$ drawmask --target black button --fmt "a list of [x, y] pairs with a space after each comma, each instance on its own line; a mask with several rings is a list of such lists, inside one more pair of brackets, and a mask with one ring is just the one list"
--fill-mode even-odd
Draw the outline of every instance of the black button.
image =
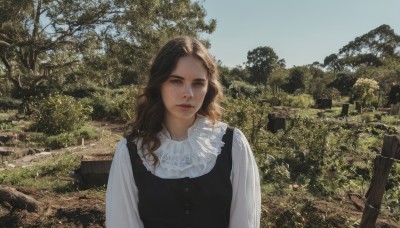
[[189, 187], [185, 187], [184, 191], [187, 192], [189, 192]]
[[191, 205], [187, 202], [186, 201], [184, 205], [186, 206], [184, 207], [189, 207]]
[[184, 183], [187, 184], [189, 183], [189, 180], [188, 179], [184, 179]]
[[185, 214], [188, 215], [190, 214], [190, 211], [189, 210], [185, 210]]

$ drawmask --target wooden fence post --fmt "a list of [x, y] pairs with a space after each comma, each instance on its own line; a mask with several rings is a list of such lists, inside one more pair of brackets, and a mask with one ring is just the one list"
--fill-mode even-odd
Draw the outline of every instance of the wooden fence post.
[[381, 154], [377, 154], [377, 155], [374, 161], [374, 171], [369, 190], [367, 191], [366, 196], [365, 205], [360, 225], [360, 227], [365, 228], [374, 228], [379, 213], [382, 200], [385, 189], [386, 184], [388, 180], [389, 173], [394, 161], [395, 154], [398, 153], [399, 147], [399, 140], [396, 135], [385, 135], [382, 149]]

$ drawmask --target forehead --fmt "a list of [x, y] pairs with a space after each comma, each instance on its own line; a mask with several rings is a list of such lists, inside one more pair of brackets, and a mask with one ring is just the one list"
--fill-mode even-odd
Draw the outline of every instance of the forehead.
[[189, 55], [190, 56], [185, 56], [178, 59], [175, 69], [171, 72], [171, 75], [174, 75], [186, 78], [187, 77], [202, 78], [207, 79], [208, 72], [203, 62], [199, 59], [193, 56]]

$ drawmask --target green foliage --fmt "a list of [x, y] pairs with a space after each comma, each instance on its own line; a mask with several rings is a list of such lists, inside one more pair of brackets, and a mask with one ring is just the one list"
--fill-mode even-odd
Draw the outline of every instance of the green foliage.
[[348, 69], [357, 69], [363, 67], [373, 67], [375, 68], [383, 65], [384, 59], [391, 58], [398, 58], [399, 56], [398, 47], [400, 43], [400, 36], [394, 33], [394, 30], [387, 25], [384, 24], [359, 37], [357, 37], [339, 50], [338, 54], [332, 54], [326, 57], [323, 65], [337, 72], [347, 68]]
[[243, 131], [248, 138], [251, 143], [255, 143], [259, 138], [259, 132], [263, 131], [263, 127], [265, 126], [268, 113], [269, 109], [270, 109], [268, 105], [261, 100], [255, 102], [253, 99], [247, 98], [233, 99], [229, 97], [225, 97], [223, 101], [223, 105], [224, 111], [223, 120], [233, 126], [237, 127]]
[[284, 90], [289, 93], [295, 93], [296, 91], [300, 91], [305, 92], [308, 87], [309, 83], [309, 79], [311, 76], [309, 73], [308, 69], [305, 67], [296, 67], [292, 68], [289, 74], [288, 81], [283, 87]]
[[399, 115], [393, 116], [389, 115], [385, 115], [381, 117], [381, 122], [385, 124], [393, 125], [398, 126], [400, 125], [400, 117]]
[[301, 108], [305, 109], [311, 107], [312, 104], [313, 106], [314, 101], [313, 97], [307, 94], [299, 94], [301, 95], [293, 96], [289, 95], [288, 98], [290, 101], [290, 102], [287, 106], [293, 107], [294, 108]]
[[[369, 182], [372, 174], [371, 169], [375, 151], [382, 142], [384, 131], [352, 120], [342, 121], [334, 119], [340, 111], [334, 111], [330, 118], [316, 118], [316, 111], [305, 114], [291, 114], [280, 111], [284, 115], [288, 116], [287, 120], [286, 129], [274, 134], [265, 130], [267, 116], [271, 111], [267, 98], [274, 95], [263, 93], [255, 103], [255, 98], [247, 98], [241, 97], [237, 99], [226, 98], [223, 103], [225, 110], [224, 121], [242, 130], [248, 139], [258, 162], [263, 183], [269, 186], [274, 185], [268, 190], [269, 194], [276, 195], [286, 194], [285, 189], [290, 183], [295, 183], [305, 187], [311, 194], [327, 196], [335, 194], [339, 194], [349, 188], [362, 190], [362, 186]], [[293, 101], [294, 96], [290, 98], [282, 98], [282, 103]], [[312, 100], [308, 94], [305, 100]], [[358, 116], [353, 119], [360, 121], [360, 117]], [[303, 99], [299, 97], [294, 99]]]
[[283, 86], [287, 83], [289, 72], [288, 70], [281, 68], [274, 70], [268, 78], [267, 80], [267, 84], [269, 85], [272, 90], [272, 91], [274, 94], [278, 93]]
[[128, 121], [132, 119], [134, 114], [134, 110], [136, 99], [138, 95], [139, 91], [138, 87], [129, 86], [131, 87], [125, 87], [118, 90], [105, 90], [101, 92], [97, 92], [92, 95], [91, 99], [86, 100], [85, 102], [93, 106], [93, 110], [92, 117], [98, 119], [112, 119], [117, 120]]
[[347, 72], [341, 72], [337, 74], [336, 75], [336, 79], [326, 86], [331, 87], [333, 87], [337, 89], [343, 95], [349, 95], [349, 94], [351, 91], [351, 89], [355, 83], [357, 79], [355, 78], [354, 74]]
[[260, 90], [261, 89], [256, 86], [252, 85], [242, 81], [232, 81], [229, 87], [229, 91], [232, 95], [233, 96], [240, 96], [251, 97], [255, 96], [261, 92]]
[[91, 107], [83, 105], [81, 102], [77, 101], [72, 97], [64, 95], [55, 95], [38, 101], [35, 105], [35, 121], [34, 128], [38, 130], [47, 134], [54, 135], [62, 133], [71, 132], [77, 129], [83, 125], [92, 111]]
[[[16, 99], [14, 99], [10, 97], [5, 96], [1, 96], [0, 98], [0, 110], [18, 109], [20, 107], [21, 103], [21, 101]], [[0, 94], [1, 95], [1, 92]]]
[[7, 185], [17, 185], [22, 186], [33, 187], [41, 189], [60, 190], [60, 189], [67, 190], [73, 188], [73, 179], [66, 176], [79, 166], [80, 160], [79, 156], [75, 154], [63, 154], [56, 156], [51, 160], [39, 165], [35, 165], [22, 168], [17, 168], [0, 172], [0, 183]]
[[54, 135], [53, 135], [46, 137], [44, 145], [48, 148], [53, 149], [58, 149], [70, 146], [76, 144], [76, 137], [71, 133], [60, 133], [62, 134]]
[[216, 27], [216, 20], [205, 21], [206, 12], [200, 2], [194, 2], [186, 0], [166, 1], [124, 1], [112, 0], [58, 1], [54, 0], [42, 1], [20, 1], [16, 4], [2, 0], [0, 10], [0, 31], [1, 75], [8, 74], [7, 80], [13, 85], [14, 96], [25, 98], [60, 92], [67, 83], [82, 83], [88, 79], [101, 85], [115, 87], [121, 84], [129, 84], [139, 82], [145, 74], [152, 56], [167, 40], [178, 35], [185, 34], [197, 37], [205, 33], [212, 33]]
[[254, 83], [259, 83], [265, 85], [269, 76], [273, 70], [285, 66], [285, 61], [282, 59], [280, 60], [272, 48], [268, 47], [257, 47], [247, 53], [247, 58], [246, 67], [248, 68], [252, 75], [253, 80], [251, 81]]
[[44, 147], [47, 138], [46, 134], [45, 134], [41, 132], [27, 132], [25, 138], [25, 144], [30, 146], [31, 147]]
[[77, 141], [77, 138], [83, 138], [87, 140], [98, 140], [101, 134], [92, 127], [88, 125], [85, 125], [80, 128], [72, 132], [67, 133], [63, 133], [55, 135], [47, 135], [41, 132], [26, 132], [23, 140], [21, 139], [26, 146], [33, 147], [45, 147], [51, 149], [58, 149], [63, 148], [69, 146], [76, 145]]
[[374, 115], [373, 113], [362, 113], [360, 117], [361, 121], [366, 122], [371, 122], [373, 121], [375, 116]]
[[98, 140], [100, 137], [100, 133], [93, 128], [93, 127], [86, 125], [79, 129], [75, 131], [74, 131], [73, 135], [77, 137], [81, 137], [87, 140], [93, 140], [91, 139]]

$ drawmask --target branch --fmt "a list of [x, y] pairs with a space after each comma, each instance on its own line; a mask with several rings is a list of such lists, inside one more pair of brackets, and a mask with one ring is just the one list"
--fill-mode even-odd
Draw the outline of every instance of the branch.
[[73, 65], [74, 64], [80, 62], [79, 60], [75, 60], [61, 64], [56, 65], [50, 64], [42, 64], [41, 67], [47, 69], [54, 69], [61, 68]]
[[1, 59], [3, 63], [7, 69], [7, 73], [6, 75], [9, 80], [18, 88], [18, 87], [20, 84], [17, 80], [12, 77], [12, 68], [7, 59], [6, 56], [0, 56]]
[[3, 63], [9, 72], [12, 71], [11, 65], [9, 63], [6, 57], [4, 56], [0, 56], [1, 59]]
[[10, 44], [11, 43], [14, 41], [3, 34], [1, 32], [0, 34], [0, 40], [2, 40]]
[[35, 70], [35, 63], [37, 58], [37, 54], [35, 53], [35, 49], [37, 36], [40, 20], [41, 10], [42, 4], [42, 0], [38, 0], [37, 2], [36, 15], [35, 13], [34, 23], [34, 27], [32, 33], [32, 37], [33, 45], [30, 46], [29, 61], [29, 68], [33, 70]]

